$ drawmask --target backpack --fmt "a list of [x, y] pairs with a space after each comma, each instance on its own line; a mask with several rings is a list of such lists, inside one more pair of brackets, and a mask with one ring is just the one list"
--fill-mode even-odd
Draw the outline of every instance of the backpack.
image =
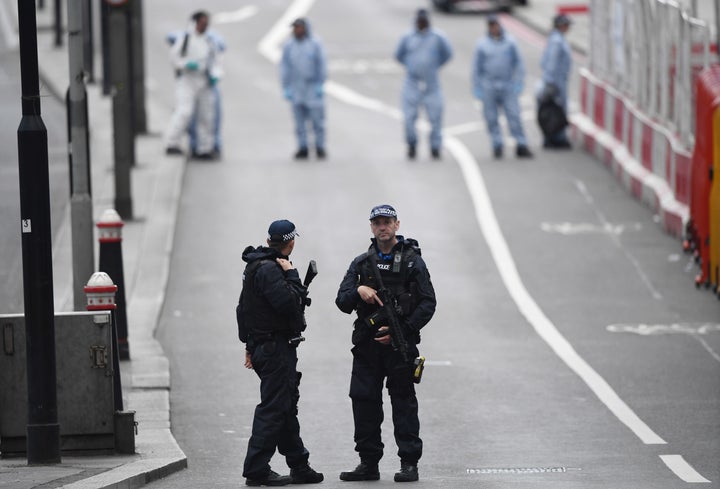
[[252, 293], [252, 289], [254, 285], [254, 278], [256, 272], [262, 264], [270, 260], [257, 260], [249, 264], [246, 268], [243, 275], [243, 286], [236, 309], [236, 317], [238, 328], [238, 337], [241, 342], [247, 343], [249, 335], [251, 331], [251, 326], [246, 320], [247, 299], [246, 290]]

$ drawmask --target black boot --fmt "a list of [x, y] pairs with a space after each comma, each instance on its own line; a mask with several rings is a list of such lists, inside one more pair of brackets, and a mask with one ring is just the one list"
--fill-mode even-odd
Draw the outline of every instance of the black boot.
[[307, 159], [309, 154], [307, 148], [301, 148], [295, 153], [294, 158], [297, 159]]
[[409, 482], [418, 481], [419, 478], [417, 466], [418, 465], [404, 462], [401, 462], [401, 468], [399, 472], [395, 473], [394, 478], [394, 482]]
[[520, 158], [533, 158], [533, 154], [530, 151], [528, 147], [524, 145], [521, 145], [517, 147], [516, 152], [516, 156]]
[[415, 159], [416, 155], [416, 148], [414, 144], [409, 144], [408, 147], [407, 155], [408, 159], [413, 160]]
[[325, 149], [321, 147], [318, 147], [316, 150], [317, 158], [323, 160], [321, 159], [325, 159], [327, 155]]
[[352, 471], [340, 473], [340, 480], [347, 481], [362, 481], [379, 480], [380, 476], [377, 464], [371, 464], [362, 462]]
[[318, 473], [307, 464], [302, 467], [291, 469], [290, 476], [292, 480], [292, 484], [310, 484], [319, 483], [323, 481], [324, 477], [322, 473]]
[[281, 476], [275, 472], [271, 470], [268, 475], [262, 478], [252, 479], [254, 478], [246, 478], [246, 486], [284, 486], [289, 484], [292, 482], [292, 478], [289, 476]]

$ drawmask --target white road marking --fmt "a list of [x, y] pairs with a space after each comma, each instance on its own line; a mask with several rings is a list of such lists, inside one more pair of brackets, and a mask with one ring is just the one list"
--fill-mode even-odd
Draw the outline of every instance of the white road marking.
[[288, 8], [259, 43], [258, 48], [259, 52], [274, 63], [279, 62], [281, 55], [281, 43], [290, 34], [290, 25], [292, 21], [299, 17], [305, 16], [312, 6], [315, 0], [294, 0]]
[[669, 325], [655, 324], [650, 325], [646, 324], [629, 325], [627, 324], [616, 324], [607, 326], [607, 331], [617, 333], [633, 333], [644, 336], [666, 334], [685, 334], [689, 335], [698, 341], [701, 345], [716, 361], [720, 362], [720, 354], [714, 351], [710, 345], [700, 336], [716, 331], [720, 331], [720, 324], [712, 323], [674, 323]]
[[660, 455], [660, 457], [670, 470], [674, 472], [679, 478], [688, 483], [709, 483], [712, 482], [702, 476], [691, 466], [687, 463], [681, 455]]
[[[538, 334], [567, 365], [572, 370], [585, 382], [603, 404], [645, 444], [667, 444], [664, 440], [649, 428], [615, 392], [612, 388], [573, 348], [546, 316], [530, 295], [522, 282], [493, 210], [485, 184], [477, 162], [467, 148], [456, 137], [445, 137], [444, 146], [452, 153], [462, 172], [475, 208], [476, 218], [506, 287], [521, 312]], [[280, 57], [279, 42], [284, 38], [288, 25], [292, 19], [307, 14], [315, 0], [295, 0], [258, 45], [258, 50], [271, 61], [276, 63]], [[385, 114], [396, 119], [400, 117], [400, 111], [378, 100], [372, 99], [334, 82], [328, 82], [326, 92], [354, 105]], [[683, 460], [687, 470], [700, 476]], [[670, 462], [676, 464], [675, 457]]]
[[212, 23], [217, 24], [225, 24], [239, 22], [243, 21], [257, 14], [258, 8], [252, 4], [231, 12], [221, 12], [212, 15]]
[[638, 324], [617, 324], [609, 325], [606, 329], [610, 332], [623, 333], [634, 333], [643, 336], [665, 334], [678, 334], [705, 335], [714, 332], [720, 332], [720, 324], [714, 323], [683, 323], [661, 324], [647, 324], [642, 323]]
[[568, 222], [556, 223], [551, 223], [543, 222], [540, 226], [543, 231], [550, 233], [557, 233], [565, 235], [590, 234], [606, 234], [621, 235], [626, 229], [639, 230], [643, 227], [640, 223], [635, 223], [629, 226], [619, 224], [615, 225], [608, 223], [603, 225], [599, 225], [588, 223], [572, 223]]
[[572, 370], [580, 377], [613, 414], [646, 444], [666, 444], [664, 440], [649, 428], [615, 392], [609, 384], [580, 356], [546, 316], [524, 286], [493, 210], [479, 166], [470, 152], [460, 141], [454, 138], [447, 138], [445, 144], [460, 166], [473, 201], [478, 222], [505, 285], [520, 311], [540, 336], [566, 364]]

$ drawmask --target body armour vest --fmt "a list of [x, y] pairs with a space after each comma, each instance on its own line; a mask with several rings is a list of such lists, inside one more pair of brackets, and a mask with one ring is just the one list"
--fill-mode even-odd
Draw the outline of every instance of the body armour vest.
[[[301, 330], [300, 325], [295, 323], [297, 322], [296, 318], [283, 317], [273, 312], [272, 307], [266, 299], [258, 296], [254, 289], [255, 277], [259, 268], [267, 263], [271, 263], [273, 260], [262, 259], [252, 263], [246, 268], [243, 287], [240, 300], [244, 315], [244, 326], [247, 332], [250, 336], [259, 334], [276, 333], [286, 333], [291, 334]], [[271, 266], [276, 266], [273, 262]]]
[[[417, 295], [413, 282], [410, 282], [410, 270], [414, 264], [414, 259], [417, 253], [412, 245], [412, 240], [405, 240], [410, 242], [411, 246], [405, 246], [400, 250], [394, 251], [392, 260], [373, 260], [366, 255], [365, 259], [361, 262], [360, 273], [360, 284], [369, 286], [378, 291], [380, 287], [373, 278], [373, 273], [371, 269], [373, 261], [377, 262], [377, 268], [374, 273], [378, 273], [385, 288], [391, 292], [398, 302], [404, 316], [409, 315], [416, 304]], [[370, 315], [377, 309], [377, 305], [361, 302], [358, 308], [358, 317], [364, 318]], [[367, 253], [375, 253], [374, 249]]]

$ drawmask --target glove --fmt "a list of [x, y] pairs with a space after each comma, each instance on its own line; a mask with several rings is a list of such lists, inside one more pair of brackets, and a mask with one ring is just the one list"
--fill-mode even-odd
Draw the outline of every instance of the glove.
[[199, 67], [198, 62], [194, 61], [187, 61], [185, 65], [185, 68], [190, 71], [197, 71]]
[[218, 78], [214, 76], [210, 76], [209, 78], [208, 76], [209, 85], [212, 87], [216, 85], [218, 81]]
[[521, 94], [523, 90], [524, 87], [523, 82], [519, 81], [517, 81], [513, 83], [513, 93], [517, 95]]
[[484, 94], [483, 89], [480, 87], [476, 87], [473, 91], [474, 97], [480, 100], [482, 100], [484, 96]]
[[322, 96], [324, 91], [323, 86], [322, 84], [317, 84], [315, 87], [315, 92], [317, 96]]
[[287, 88], [283, 90], [283, 95], [286, 100], [291, 101], [292, 101], [292, 93], [291, 89]]

